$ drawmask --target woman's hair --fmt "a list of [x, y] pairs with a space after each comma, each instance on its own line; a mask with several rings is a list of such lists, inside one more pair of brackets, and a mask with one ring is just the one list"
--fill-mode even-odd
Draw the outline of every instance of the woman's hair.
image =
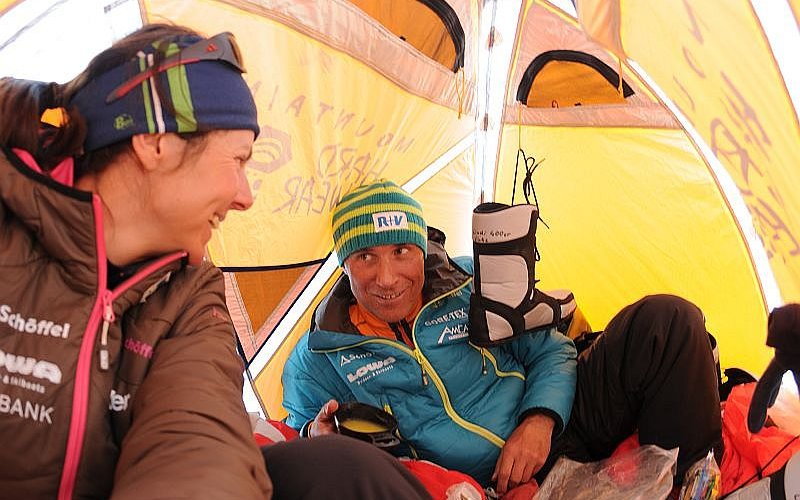
[[[131, 148], [129, 139], [85, 154], [83, 148], [87, 132], [85, 120], [80, 115], [76, 107], [68, 105], [72, 98], [84, 85], [106, 72], [135, 58], [139, 51], [154, 43], [157, 47], [154, 64], [158, 65], [165, 56], [158, 42], [165, 42], [178, 36], [191, 35], [199, 36], [195, 31], [177, 25], [151, 24], [143, 27], [120, 40], [96, 56], [82, 73], [66, 84], [35, 82], [10, 78], [0, 79], [0, 146], [26, 150], [32, 154], [45, 173], [69, 156], [76, 157], [75, 180], [90, 172], [99, 172], [118, 156]], [[40, 118], [44, 109], [63, 108], [67, 115], [60, 126], [43, 128]]]

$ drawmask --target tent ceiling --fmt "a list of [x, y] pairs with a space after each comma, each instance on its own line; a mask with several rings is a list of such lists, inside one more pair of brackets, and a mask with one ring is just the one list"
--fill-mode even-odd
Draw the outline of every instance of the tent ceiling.
[[464, 30], [455, 11], [443, 0], [349, 0], [379, 22], [397, 36], [406, 41], [430, 58], [455, 71], [464, 66]]
[[542, 52], [531, 62], [524, 73], [517, 92], [517, 100], [529, 107], [553, 107], [576, 106], [602, 104], [619, 104], [625, 102], [625, 98], [633, 95], [633, 91], [627, 83], [623, 81], [623, 92], [618, 91], [619, 74], [595, 56], [577, 51], [564, 50]]

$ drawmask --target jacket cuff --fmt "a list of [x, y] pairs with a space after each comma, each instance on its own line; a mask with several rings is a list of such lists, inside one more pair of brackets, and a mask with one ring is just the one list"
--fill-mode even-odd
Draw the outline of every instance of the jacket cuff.
[[560, 415], [556, 412], [548, 408], [540, 407], [533, 407], [522, 412], [518, 418], [517, 425], [518, 425], [528, 417], [537, 414], [541, 414], [552, 418], [554, 422], [554, 426], [552, 436], [555, 437], [561, 434], [564, 429], [564, 424]]
[[309, 433], [312, 423], [313, 425], [314, 420], [308, 420], [301, 428], [299, 432], [300, 437], [303, 438], [310, 438]]

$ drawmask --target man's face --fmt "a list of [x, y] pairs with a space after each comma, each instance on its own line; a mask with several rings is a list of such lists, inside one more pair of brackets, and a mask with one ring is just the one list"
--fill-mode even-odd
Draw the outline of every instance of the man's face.
[[359, 304], [375, 316], [387, 322], [396, 322], [409, 315], [416, 302], [421, 296], [424, 280], [424, 256], [422, 250], [414, 244], [391, 244], [371, 247], [353, 253], [344, 261], [344, 271], [349, 277], [352, 291]]

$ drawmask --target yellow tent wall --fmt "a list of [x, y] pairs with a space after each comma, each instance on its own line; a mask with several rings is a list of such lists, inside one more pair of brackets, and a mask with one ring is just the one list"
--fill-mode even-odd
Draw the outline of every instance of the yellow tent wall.
[[[356, 186], [385, 176], [403, 184], [473, 131], [473, 119], [458, 113], [457, 108], [467, 106], [464, 80], [445, 67], [426, 58], [351, 6], [333, 9], [344, 2], [325, 2], [330, 15], [352, 24], [340, 26], [340, 32], [318, 34], [321, 41], [309, 35], [311, 30], [339, 26], [330, 19], [324, 26], [306, 26], [303, 22], [321, 22], [308, 4], [301, 12], [272, 10], [267, 3], [201, 1], [195, 2], [173, 1], [145, 2], [149, 22], [165, 18], [210, 33], [232, 28], [241, 47], [248, 71], [245, 76], [255, 95], [259, 108], [259, 120], [262, 128], [247, 172], [255, 195], [255, 205], [246, 213], [231, 214], [209, 247], [213, 261], [222, 266], [276, 266], [324, 259], [331, 247], [330, 212], [340, 196]], [[392, 81], [381, 72], [389, 54], [408, 64], [407, 72], [398, 72]], [[362, 42], [365, 61], [341, 50], [340, 44]], [[363, 40], [348, 41], [346, 35], [360, 32]]]
[[[539, 54], [556, 49], [569, 49], [593, 55], [617, 71], [619, 60], [587, 37], [577, 24], [546, 3], [528, 2], [521, 30], [507, 100], [494, 196], [497, 201], [511, 203], [518, 147], [541, 163], [532, 177], [542, 217], [549, 229], [540, 224], [537, 234], [541, 261], [536, 265], [541, 288], [571, 288], [592, 326], [601, 329], [620, 308], [646, 294], [673, 293], [698, 303], [706, 317], [708, 330], [719, 339], [722, 365], [738, 366], [759, 374], [772, 354], [764, 345], [767, 307], [742, 230], [711, 169], [677, 121], [629, 67], [623, 67], [623, 79], [635, 92], [620, 103], [583, 105], [576, 107], [527, 107], [514, 101], [525, 69]], [[515, 203], [524, 202], [521, 189], [526, 167], [519, 165]]]
[[[796, 167], [800, 152], [800, 128], [797, 115], [759, 19], [748, 0], [720, 2], [691, 2], [683, 0], [644, 0], [609, 2], [594, 0], [580, 0], [578, 4], [581, 22], [593, 36], [620, 54], [636, 61], [686, 115], [736, 184], [750, 212], [756, 229], [764, 245], [783, 300], [800, 301], [800, 199], [794, 194], [800, 182], [800, 172]], [[791, 5], [797, 13], [797, 1]]]

